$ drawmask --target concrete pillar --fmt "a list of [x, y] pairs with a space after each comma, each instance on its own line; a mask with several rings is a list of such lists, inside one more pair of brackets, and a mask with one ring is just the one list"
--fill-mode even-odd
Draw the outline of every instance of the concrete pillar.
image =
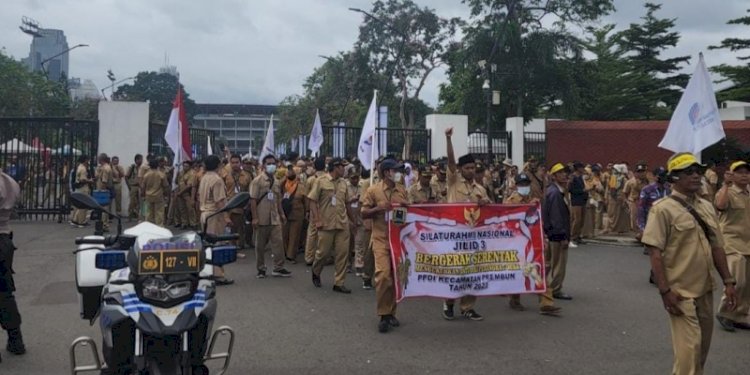
[[524, 119], [521, 117], [513, 117], [509, 118], [506, 118], [506, 131], [511, 133], [512, 155], [511, 157], [513, 164], [520, 168], [519, 170], [523, 167], [525, 151], [524, 150]]
[[464, 115], [431, 114], [426, 116], [426, 128], [431, 130], [431, 158], [435, 159], [447, 156], [447, 152], [445, 134], [446, 129], [453, 127], [453, 132], [452, 141], [456, 158], [464, 155], [468, 153], [468, 116]]
[[[133, 164], [135, 155], [139, 153], [144, 156], [144, 161], [149, 148], [148, 142], [149, 138], [149, 102], [100, 101], [98, 110], [99, 130], [98, 149], [99, 153], [107, 153], [109, 157], [116, 156], [120, 157], [120, 164], [126, 171]], [[122, 209], [126, 215], [129, 202], [129, 192], [125, 182], [122, 183]]]

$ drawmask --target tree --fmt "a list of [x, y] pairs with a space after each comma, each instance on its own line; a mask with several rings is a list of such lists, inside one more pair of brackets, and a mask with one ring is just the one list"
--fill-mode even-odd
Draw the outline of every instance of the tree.
[[[539, 114], [543, 110], [548, 113], [571, 112], [581, 100], [582, 91], [578, 82], [584, 76], [579, 66], [584, 62], [580, 44], [566, 28], [566, 24], [582, 25], [596, 20], [614, 10], [611, 0], [465, 0], [471, 11], [471, 23], [464, 28], [465, 40], [451, 50], [448, 69], [449, 83], [441, 87], [439, 111], [443, 112], [467, 114], [473, 123], [469, 126], [483, 127], [488, 123], [498, 126], [500, 119], [511, 116], [521, 116], [528, 119]], [[485, 81], [489, 84], [491, 89], [500, 91], [500, 105], [492, 106], [482, 88]], [[552, 24], [544, 25], [543, 20], [552, 17], [556, 18]]]
[[675, 73], [681, 69], [681, 65], [689, 61], [690, 56], [683, 56], [665, 59], [660, 56], [662, 52], [671, 47], [675, 47], [680, 38], [679, 32], [671, 31], [675, 24], [675, 19], [659, 19], [653, 14], [661, 9], [661, 5], [647, 2], [644, 6], [647, 14], [640, 19], [644, 21], [640, 24], [632, 24], [621, 33], [621, 44], [623, 49], [628, 51], [627, 60], [631, 65], [633, 74], [644, 74], [650, 77], [650, 80], [639, 83], [637, 95], [647, 101], [648, 105], [634, 109], [632, 118], [652, 119], [657, 118], [668, 118], [671, 112], [678, 102], [681, 96], [681, 89], [686, 86], [689, 78], [688, 74], [681, 74]]
[[178, 78], [170, 74], [153, 72], [139, 72], [135, 78], [133, 84], [126, 84], [118, 87], [113, 96], [113, 100], [134, 101], [149, 101], [150, 121], [167, 123], [172, 109], [177, 90], [178, 84], [183, 91], [183, 101], [186, 113], [188, 119], [192, 119], [196, 113], [197, 108], [195, 103], [189, 96], [183, 85], [178, 83]]
[[70, 116], [78, 120], [98, 120], [98, 107], [100, 99], [94, 98], [82, 98], [78, 100], [72, 101], [70, 111]]
[[[450, 39], [455, 33], [460, 23], [459, 19], [445, 19], [438, 16], [433, 9], [420, 7], [410, 0], [378, 0], [373, 3], [371, 14], [366, 16], [364, 22], [360, 27], [360, 32], [356, 48], [369, 58], [369, 64], [373, 71], [388, 78], [394, 77], [393, 87], [389, 81], [382, 90], [381, 95], [386, 98], [391, 95], [391, 87], [395, 88], [395, 93], [399, 98], [399, 118], [402, 128], [414, 129], [417, 119], [417, 111], [420, 95], [429, 75], [444, 63], [444, 55]], [[404, 155], [410, 155], [410, 137], [405, 136]]]
[[[738, 60], [748, 62], [743, 65], [733, 65], [723, 64], [710, 69], [725, 78], [719, 82], [729, 81], [733, 83], [732, 87], [719, 93], [719, 100], [729, 100], [750, 101], [750, 55], [746, 56], [737, 56]], [[717, 46], [710, 46], [709, 49], [728, 49], [733, 52], [741, 51], [750, 49], [750, 39], [744, 39], [731, 37], [723, 39], [721, 43]], [[750, 26], [750, 16], [745, 16], [728, 21], [727, 24], [734, 25], [743, 25]], [[750, 13], [750, 9], [746, 12]]]
[[64, 88], [59, 82], [47, 80], [43, 75], [37, 72], [29, 72], [26, 66], [6, 55], [0, 50], [0, 101], [0, 116], [4, 117], [19, 116], [40, 117], [67, 116], [70, 108], [70, 100]]

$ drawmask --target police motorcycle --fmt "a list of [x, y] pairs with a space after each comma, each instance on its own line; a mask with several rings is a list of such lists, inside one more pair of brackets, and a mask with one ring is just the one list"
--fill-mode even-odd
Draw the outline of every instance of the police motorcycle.
[[[215, 235], [206, 233], [205, 224], [202, 233], [190, 232], [174, 235], [167, 229], [145, 221], [122, 232], [121, 217], [108, 212], [87, 194], [72, 193], [71, 197], [74, 207], [108, 213], [118, 220], [117, 235], [104, 236], [98, 235], [76, 238], [76, 277], [81, 317], [93, 324], [98, 317], [102, 334], [102, 347], [103, 361], [99, 356], [96, 344], [90, 337], [79, 337], [70, 346], [71, 374], [98, 371], [102, 374], [172, 375], [208, 375], [207, 361], [223, 360], [223, 366], [216, 374], [224, 374], [228, 368], [234, 343], [234, 331], [225, 325], [217, 329], [208, 340], [208, 335], [212, 330], [217, 308], [213, 266], [221, 266], [236, 261], [236, 246], [217, 245], [222, 242], [238, 239], [236, 234]], [[217, 215], [247, 205], [249, 194], [244, 192], [235, 195]], [[79, 365], [78, 356], [88, 348], [93, 356], [93, 364]], [[226, 343], [226, 351], [220, 353], [216, 348], [218, 340]]]

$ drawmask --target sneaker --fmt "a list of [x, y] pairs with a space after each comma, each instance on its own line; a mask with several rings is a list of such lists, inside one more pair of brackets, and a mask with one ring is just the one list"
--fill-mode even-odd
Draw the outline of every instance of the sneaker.
[[734, 332], [736, 331], [735, 327], [734, 322], [728, 319], [723, 317], [717, 316], [716, 318], [720, 325], [725, 331], [730, 332]]
[[223, 286], [230, 285], [234, 284], [234, 280], [226, 278], [227, 277], [220, 277], [222, 278], [218, 278], [215, 280], [215, 284], [218, 286]]
[[387, 333], [390, 327], [390, 325], [389, 320], [385, 317], [387, 316], [382, 316], [380, 321], [378, 324], [378, 331], [381, 333]]
[[442, 315], [444, 319], [449, 320], [454, 320], [454, 312], [453, 305], [450, 305], [444, 302], [443, 307]]
[[478, 313], [475, 310], [472, 309], [462, 312], [462, 315], [466, 318], [475, 321], [480, 321], [484, 319], [483, 316]]
[[264, 270], [258, 270], [258, 272], [255, 278], [262, 279], [266, 277], [266, 271]]
[[283, 268], [281, 269], [272, 271], [272, 276], [277, 277], [291, 277], [291, 272]]
[[570, 243], [569, 241], [569, 248], [578, 248], [578, 246], [575, 242], [571, 241]]
[[373, 287], [372, 282], [373, 281], [369, 279], [365, 279], [364, 281], [363, 279], [363, 289], [367, 290], [371, 290]]
[[392, 315], [387, 315], [386, 318], [390, 326], [395, 327], [399, 327], [400, 325], [400, 323], [396, 317]]
[[549, 306], [544, 306], [540, 307], [539, 313], [543, 315], [547, 315], [556, 316], [561, 312], [562, 308], [557, 306], [551, 306], [547, 305]]

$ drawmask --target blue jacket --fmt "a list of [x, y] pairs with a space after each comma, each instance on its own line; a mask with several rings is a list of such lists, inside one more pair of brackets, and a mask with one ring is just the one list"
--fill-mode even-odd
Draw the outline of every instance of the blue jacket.
[[556, 184], [551, 184], [547, 189], [545, 193], [545, 199], [542, 203], [542, 216], [545, 235], [551, 241], [566, 241], [570, 239], [571, 226], [570, 221], [570, 213], [569, 208], [565, 201], [564, 196]]

